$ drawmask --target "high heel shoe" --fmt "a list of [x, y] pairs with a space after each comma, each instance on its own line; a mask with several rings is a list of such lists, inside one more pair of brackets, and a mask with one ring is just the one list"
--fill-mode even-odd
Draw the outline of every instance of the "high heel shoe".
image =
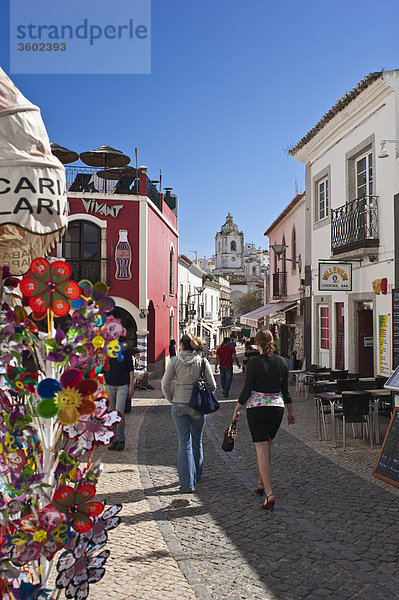
[[[272, 494], [268, 495], [270, 496], [266, 496], [266, 500], [265, 502], [261, 504], [261, 508], [267, 510], [271, 512], [273, 512], [275, 503], [274, 495]], [[270, 501], [269, 498], [272, 498]]]
[[255, 494], [259, 495], [263, 495], [265, 490], [262, 482], [258, 482], [256, 487], [254, 491]]

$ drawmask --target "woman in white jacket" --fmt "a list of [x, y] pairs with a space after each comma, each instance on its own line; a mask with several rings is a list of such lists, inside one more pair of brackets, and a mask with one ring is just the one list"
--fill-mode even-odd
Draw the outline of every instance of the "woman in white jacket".
[[[202, 438], [205, 421], [205, 416], [189, 406], [194, 381], [199, 381], [202, 357], [199, 352], [203, 349], [204, 343], [201, 339], [185, 334], [180, 341], [180, 353], [175, 357], [171, 358], [161, 382], [162, 391], [166, 399], [172, 403], [172, 414], [176, 427], [179, 440], [178, 463], [178, 470], [181, 493], [194, 493], [196, 482], [200, 479], [202, 472], [203, 455]], [[209, 363], [205, 358], [205, 380], [214, 392], [216, 388], [216, 383]], [[177, 380], [173, 393], [171, 387], [173, 379]]]

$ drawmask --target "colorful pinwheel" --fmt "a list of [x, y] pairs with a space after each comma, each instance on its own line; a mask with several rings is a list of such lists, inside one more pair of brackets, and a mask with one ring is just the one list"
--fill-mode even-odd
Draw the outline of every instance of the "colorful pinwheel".
[[80, 600], [84, 600], [88, 597], [89, 591], [89, 583], [93, 583], [97, 582], [103, 577], [105, 570], [103, 567], [110, 553], [107, 549], [96, 555], [94, 554], [101, 549], [102, 545], [93, 545], [88, 539], [80, 535], [73, 551], [66, 551], [61, 554], [57, 565], [58, 575], [56, 581], [56, 588], [65, 588], [65, 594], [67, 598], [77, 598]]
[[72, 308], [78, 309], [85, 305], [89, 306], [94, 305], [97, 310], [102, 313], [109, 313], [115, 308], [115, 304], [114, 300], [106, 295], [109, 288], [107, 284], [101, 281], [94, 284], [87, 280], [81, 280], [79, 283], [80, 292], [79, 297], [72, 302]]
[[38, 415], [44, 418], [51, 418], [58, 414], [58, 420], [63, 426], [72, 425], [77, 422], [81, 414], [91, 414], [96, 408], [94, 401], [90, 399], [90, 395], [94, 393], [97, 389], [97, 383], [92, 379], [84, 379], [82, 370], [72, 368], [65, 371], [61, 377], [59, 383], [56, 379], [48, 378], [44, 379], [37, 387], [37, 393], [42, 399], [38, 404], [36, 408]]
[[104, 509], [104, 505], [100, 502], [96, 501], [91, 501], [97, 491], [94, 486], [90, 484], [85, 484], [75, 489], [69, 486], [62, 486], [55, 492], [52, 504], [62, 513], [66, 514], [67, 518], [73, 529], [79, 533], [83, 533], [89, 530], [93, 524], [91, 517], [95, 517], [101, 513]]
[[112, 428], [123, 420], [123, 416], [119, 411], [115, 410], [108, 412], [108, 400], [104, 397], [99, 397], [95, 399], [96, 410], [90, 415], [82, 415], [76, 423], [72, 425], [64, 427], [64, 432], [68, 437], [73, 439], [79, 437], [83, 441], [83, 445], [86, 450], [90, 450], [95, 445], [108, 445], [113, 441], [115, 434]]
[[44, 314], [49, 307], [57, 316], [64, 316], [70, 311], [70, 302], [79, 298], [81, 294], [80, 288], [76, 282], [68, 280], [72, 272], [70, 265], [62, 261], [57, 261], [50, 264], [45, 258], [37, 258], [31, 263], [29, 274], [22, 279], [20, 283], [20, 288], [23, 295], [29, 298], [29, 305], [34, 313]]
[[9, 365], [7, 367], [7, 380], [10, 385], [14, 390], [26, 395], [27, 394], [34, 393], [36, 384], [38, 379], [38, 374], [28, 372], [25, 368]]

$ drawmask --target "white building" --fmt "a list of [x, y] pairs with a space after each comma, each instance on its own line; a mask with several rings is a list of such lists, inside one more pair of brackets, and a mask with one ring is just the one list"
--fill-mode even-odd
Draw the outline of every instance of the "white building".
[[[392, 289], [399, 285], [394, 269], [399, 257], [395, 255], [395, 246], [398, 242], [399, 191], [398, 144], [386, 144], [387, 152], [381, 153], [380, 145], [383, 140], [399, 140], [399, 70], [375, 72], [369, 75], [336, 103], [322, 119], [290, 150], [290, 154], [306, 165], [306, 250], [303, 259], [305, 266], [305, 291], [312, 326], [304, 342], [311, 363], [368, 375], [389, 375], [398, 362], [399, 352], [396, 330], [395, 342], [392, 335], [393, 313]], [[384, 293], [376, 293], [381, 286]]]
[[179, 288], [178, 295], [179, 317], [179, 327], [180, 335], [187, 333], [199, 336], [206, 341], [208, 350], [212, 351], [218, 346], [225, 335], [229, 335], [231, 331], [230, 303], [230, 288], [228, 280], [205, 272], [197, 263], [192, 261], [184, 255], [179, 255], [178, 262], [178, 276]]

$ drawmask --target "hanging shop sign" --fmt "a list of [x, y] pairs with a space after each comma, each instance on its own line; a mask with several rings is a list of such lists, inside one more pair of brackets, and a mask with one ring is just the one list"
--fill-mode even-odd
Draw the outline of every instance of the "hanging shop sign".
[[352, 264], [348, 263], [319, 263], [319, 291], [352, 291]]

